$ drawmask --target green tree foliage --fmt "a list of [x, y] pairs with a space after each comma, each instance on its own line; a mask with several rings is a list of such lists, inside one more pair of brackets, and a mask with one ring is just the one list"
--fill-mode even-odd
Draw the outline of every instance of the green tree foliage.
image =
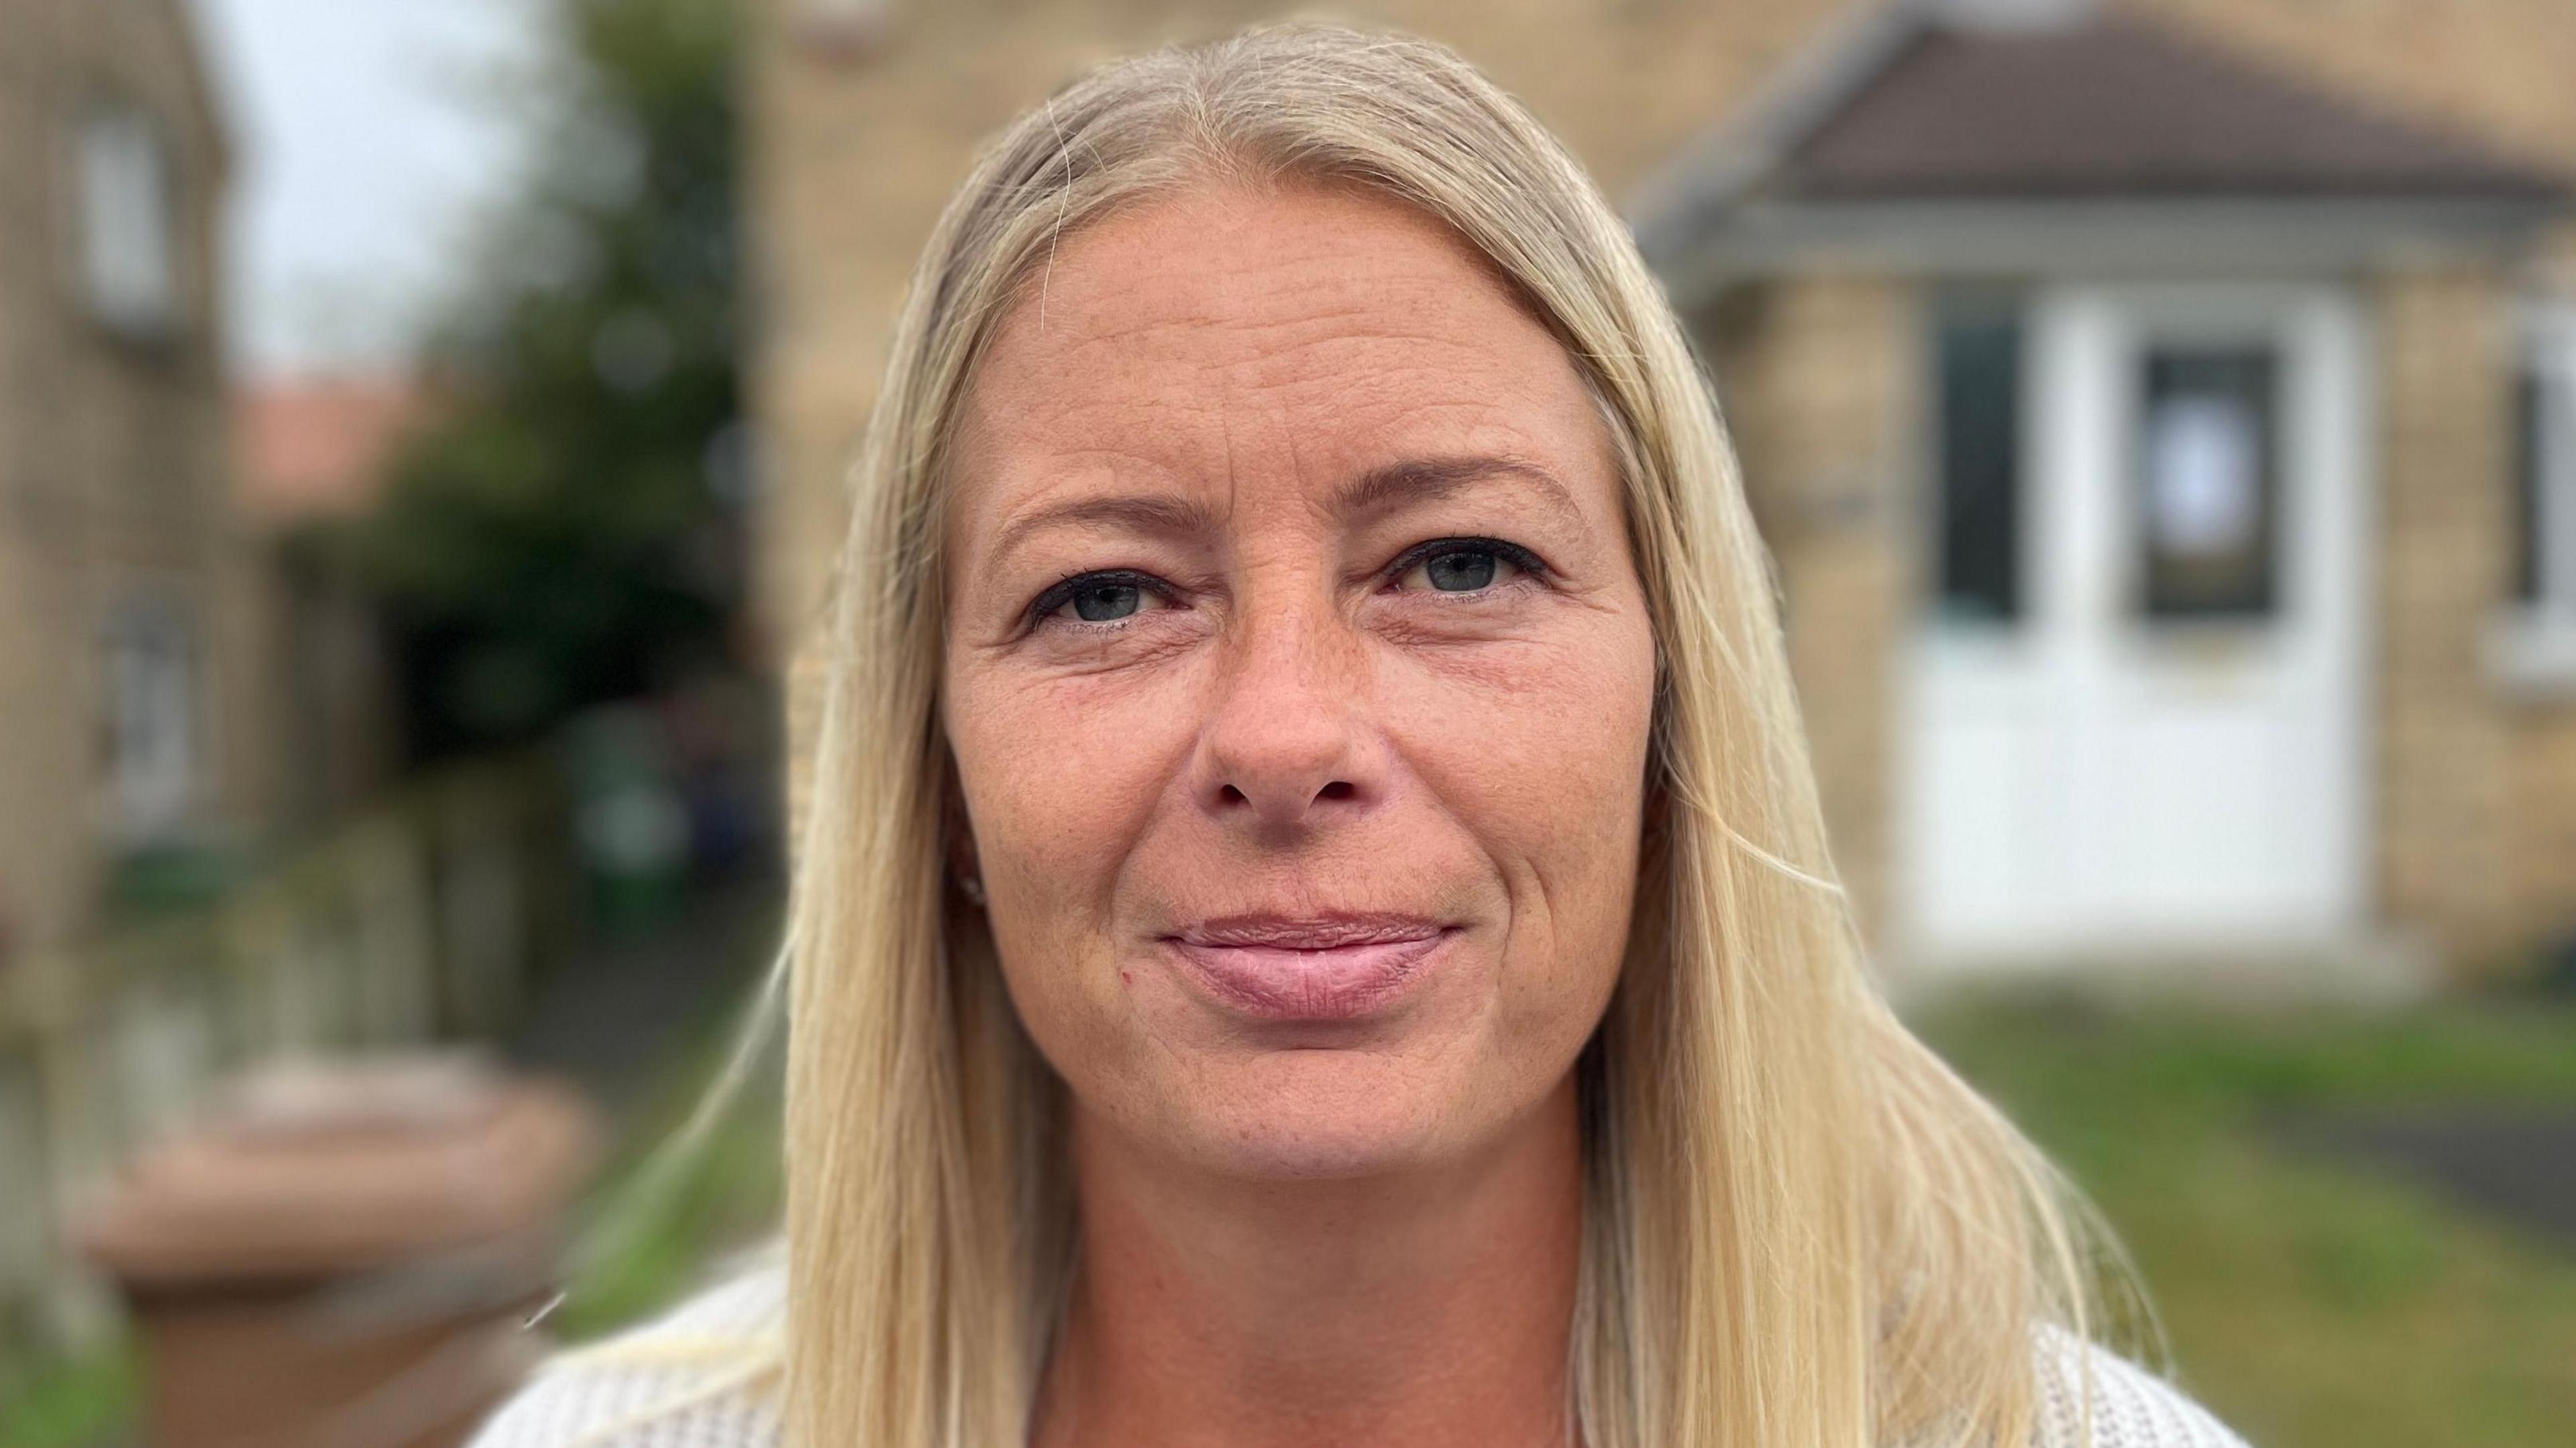
[[740, 415], [734, 12], [729, 0], [552, 0], [553, 60], [545, 79], [536, 162], [521, 194], [493, 222], [486, 251], [431, 351], [441, 418], [398, 459], [381, 508], [333, 543], [386, 613], [401, 661], [412, 757], [420, 759], [532, 737], [583, 706], [656, 689], [730, 665], [743, 588], [743, 505], [748, 473]]

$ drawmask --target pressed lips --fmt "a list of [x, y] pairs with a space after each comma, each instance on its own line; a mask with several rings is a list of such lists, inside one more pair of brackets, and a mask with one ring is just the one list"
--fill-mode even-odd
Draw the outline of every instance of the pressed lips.
[[1165, 938], [1192, 975], [1220, 1002], [1245, 1014], [1281, 1021], [1327, 1021], [1355, 1019], [1389, 1003], [1447, 937], [1450, 927], [1419, 917], [1384, 914], [1337, 914], [1311, 917], [1237, 916], [1205, 921]]

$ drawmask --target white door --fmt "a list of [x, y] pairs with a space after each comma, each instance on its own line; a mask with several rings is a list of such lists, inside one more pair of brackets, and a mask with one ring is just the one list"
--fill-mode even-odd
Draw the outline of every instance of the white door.
[[2033, 289], [2009, 304], [2010, 413], [1990, 402], [1979, 425], [1974, 391], [1934, 393], [1971, 427], [2010, 428], [2010, 503], [1957, 506], [1936, 496], [1934, 586], [1985, 598], [1984, 609], [1929, 608], [1906, 661], [1898, 768], [1899, 928], [1913, 952], [1935, 960], [2047, 962], [2153, 950], [2298, 948], [2347, 934], [2362, 910], [2362, 337], [2351, 297], [2331, 286], [2064, 286]]

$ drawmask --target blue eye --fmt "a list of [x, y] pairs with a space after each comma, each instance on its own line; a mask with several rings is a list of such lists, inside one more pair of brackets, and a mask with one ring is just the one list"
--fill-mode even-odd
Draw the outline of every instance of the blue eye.
[[1104, 570], [1075, 575], [1050, 586], [1031, 603], [1028, 616], [1032, 624], [1069, 613], [1071, 620], [1087, 623], [1117, 623], [1145, 611], [1147, 596], [1167, 597], [1167, 587], [1149, 575], [1127, 570]]
[[1432, 556], [1424, 564], [1425, 577], [1434, 589], [1441, 591], [1471, 591], [1489, 586], [1494, 580], [1501, 560], [1491, 551], [1462, 549]]
[[1493, 539], [1453, 538], [1428, 541], [1412, 549], [1392, 567], [1398, 582], [1445, 593], [1473, 593], [1507, 580], [1506, 568], [1534, 578], [1546, 572], [1536, 558], [1520, 547]]
[[1102, 583], [1080, 589], [1069, 600], [1077, 617], [1090, 622], [1112, 621], [1132, 615], [1141, 607], [1143, 590], [1133, 583]]

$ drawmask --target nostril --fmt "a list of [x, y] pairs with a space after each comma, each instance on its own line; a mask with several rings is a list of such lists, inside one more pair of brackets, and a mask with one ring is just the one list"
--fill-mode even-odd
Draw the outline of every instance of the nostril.
[[1236, 786], [1229, 784], [1222, 787], [1221, 796], [1224, 802], [1231, 804], [1244, 803], [1248, 802], [1248, 797]]
[[1339, 800], [1348, 799], [1354, 792], [1352, 785], [1344, 781], [1334, 781], [1327, 784], [1318, 794], [1317, 798], [1327, 800]]

